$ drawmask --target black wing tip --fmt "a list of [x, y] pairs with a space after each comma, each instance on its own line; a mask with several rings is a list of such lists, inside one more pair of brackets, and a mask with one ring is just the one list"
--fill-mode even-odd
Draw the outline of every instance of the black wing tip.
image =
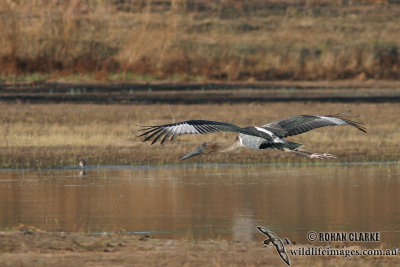
[[262, 226], [256, 226], [257, 229], [261, 232], [268, 236], [272, 235], [271, 234], [271, 231], [270, 231], [266, 228]]
[[[160, 140], [160, 144], [164, 144], [168, 139], [171, 135], [171, 137], [168, 141], [172, 141], [176, 138], [176, 133], [167, 130], [164, 126], [166, 125], [161, 125], [157, 126], [149, 126], [151, 127], [143, 130], [147, 130], [145, 132], [140, 134], [138, 137], [146, 137], [141, 141], [144, 142], [149, 141], [152, 145], [156, 143]], [[163, 137], [162, 139], [159, 138]]]
[[345, 120], [348, 124], [352, 126], [365, 133], [368, 133], [366, 128], [359, 122], [352, 121], [348, 120]]
[[149, 128], [156, 127], [156, 125], [144, 125], [136, 124], [137, 127], [145, 128]]
[[140, 128], [137, 129], [137, 130], [142, 132], [143, 131], [153, 130], [157, 128], [158, 127], [160, 126], [158, 125], [152, 125], [154, 126], [146, 125], [135, 125]]
[[[146, 137], [142, 142], [151, 141], [151, 145], [157, 142], [160, 139], [160, 143], [163, 144], [167, 141], [172, 141], [178, 136], [184, 134], [203, 134], [224, 131], [224, 128], [220, 128], [223, 126], [228, 127], [234, 127], [230, 124], [216, 121], [200, 120], [190, 120], [184, 121], [168, 124], [160, 125], [149, 126], [151, 125], [135, 125], [142, 128], [138, 131], [142, 131], [138, 137]], [[166, 130], [168, 127], [181, 125], [183, 124], [187, 124], [193, 127], [197, 132], [177, 132], [170, 129]], [[162, 139], [159, 138], [163, 137]]]
[[151, 142], [151, 145], [155, 144], [163, 135], [164, 137], [160, 142], [160, 144], [164, 144], [166, 140], [169, 135], [169, 133], [166, 129], [166, 127], [170, 126], [175, 124], [171, 123], [173, 124], [155, 125], [141, 125], [137, 124], [136, 126], [141, 128], [137, 130], [143, 132], [137, 137], [145, 137], [142, 141], [142, 142], [146, 142], [147, 141]]
[[368, 132], [365, 127], [361, 126], [360, 127], [356, 127], [356, 128], [365, 133], [369, 133]]
[[[289, 258], [286, 259], [282, 258], [285, 263], [289, 266], [291, 266], [291, 263]], [[286, 256], [287, 256], [287, 255], [285, 252]]]
[[359, 115], [356, 115], [352, 116], [333, 116], [336, 118], [340, 119], [344, 121], [350, 125], [365, 133], [367, 133], [367, 129], [363, 126], [361, 122], [355, 121], [350, 119], [350, 118], [359, 117]]
[[255, 227], [261, 231], [266, 228], [262, 226], [257, 226]]
[[367, 133], [367, 131], [365, 127], [363, 126], [361, 122], [355, 121], [351, 119], [360, 117], [360, 115], [353, 115], [347, 114], [351, 112], [351, 109], [348, 110], [340, 113], [339, 113], [332, 115], [325, 115], [328, 117], [332, 117], [343, 120], [344, 121], [350, 125], [365, 133]]
[[138, 136], [139, 137], [145, 137], [142, 141], [142, 142], [151, 141], [151, 144], [154, 144], [160, 137], [165, 131], [166, 130], [161, 127], [155, 127], [145, 132]]

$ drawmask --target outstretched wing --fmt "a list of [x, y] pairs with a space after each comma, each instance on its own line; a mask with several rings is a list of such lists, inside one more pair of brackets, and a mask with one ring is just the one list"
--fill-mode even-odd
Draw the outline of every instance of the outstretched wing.
[[272, 242], [272, 239], [277, 238], [277, 236], [275, 234], [264, 227], [260, 226], [257, 226], [257, 229], [261, 232], [268, 236], [271, 240]]
[[288, 265], [291, 266], [290, 260], [286, 252], [286, 249], [283, 250], [285, 251], [279, 251], [277, 248], [277, 251], [282, 260]]
[[246, 130], [235, 125], [229, 123], [213, 121], [201, 120], [190, 120], [188, 121], [179, 122], [170, 124], [151, 126], [140, 126], [143, 127], [142, 131], [145, 131], [139, 136], [145, 136], [144, 142], [152, 139], [152, 144], [156, 143], [163, 136], [161, 143], [162, 145], [169, 137], [172, 142], [177, 136], [187, 134], [201, 134], [217, 132], [238, 132], [245, 133]]
[[322, 127], [331, 126], [346, 125], [350, 125], [360, 130], [360, 131], [367, 132], [361, 123], [349, 119], [358, 116], [349, 116], [343, 115], [344, 113], [339, 114], [322, 116], [316, 115], [298, 115], [290, 117], [280, 120], [272, 122], [262, 126], [264, 128], [273, 132], [277, 135], [282, 138], [299, 134], [318, 128]]

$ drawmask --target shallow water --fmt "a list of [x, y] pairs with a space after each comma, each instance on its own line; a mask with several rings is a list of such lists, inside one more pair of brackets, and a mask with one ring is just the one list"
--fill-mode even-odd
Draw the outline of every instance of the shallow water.
[[97, 233], [111, 231], [145, 234], [161, 238], [215, 238], [247, 241], [264, 239], [254, 226], [261, 225], [290, 240], [303, 243], [309, 231], [322, 232], [381, 232], [381, 240], [386, 244], [400, 246], [400, 165], [396, 163], [374, 164], [370, 163], [354, 164], [319, 165], [315, 164], [299, 165], [242, 165], [238, 164], [212, 165], [171, 165], [126, 167], [122, 166], [111, 166], [88, 168], [84, 176], [77, 169], [59, 170], [0, 170], [0, 228], [12, 227], [21, 223], [49, 231], [77, 231]]

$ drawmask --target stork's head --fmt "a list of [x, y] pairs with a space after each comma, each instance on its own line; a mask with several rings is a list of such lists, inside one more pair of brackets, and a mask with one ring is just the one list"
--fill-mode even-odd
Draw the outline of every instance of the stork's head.
[[218, 150], [218, 146], [219, 147], [217, 143], [209, 142], [205, 142], [195, 150], [187, 154], [180, 159], [183, 160], [199, 155], [203, 154], [207, 154], [212, 153]]

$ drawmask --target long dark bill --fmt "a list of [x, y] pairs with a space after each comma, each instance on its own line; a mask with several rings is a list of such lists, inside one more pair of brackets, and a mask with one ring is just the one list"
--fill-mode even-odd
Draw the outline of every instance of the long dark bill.
[[183, 160], [199, 155], [203, 153], [202, 147], [201, 146], [199, 147], [195, 150], [187, 154], [180, 159]]

